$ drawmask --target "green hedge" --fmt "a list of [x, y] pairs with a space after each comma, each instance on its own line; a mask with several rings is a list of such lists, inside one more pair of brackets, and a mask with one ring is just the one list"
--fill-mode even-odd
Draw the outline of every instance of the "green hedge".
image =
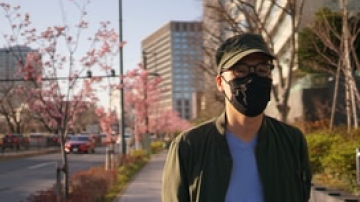
[[317, 180], [321, 181], [320, 183], [330, 187], [344, 189], [355, 194], [358, 192], [358, 187], [356, 183], [356, 148], [360, 146], [360, 138], [359, 131], [353, 131], [349, 133], [345, 130], [341, 130], [337, 129], [335, 133], [330, 133], [327, 131], [318, 132], [307, 134], [306, 137], [308, 143], [311, 167], [314, 175], [314, 181], [318, 183]]
[[151, 153], [154, 154], [161, 152], [164, 148], [164, 144], [166, 144], [162, 141], [154, 141], [156, 142], [151, 142]]
[[323, 165], [321, 164], [321, 160], [329, 154], [331, 146], [338, 143], [343, 141], [342, 137], [338, 135], [331, 135], [327, 133], [323, 133], [319, 132], [317, 133], [313, 133], [306, 135], [307, 140], [309, 149], [311, 166], [313, 173], [316, 173], [323, 172]]
[[340, 143], [334, 144], [331, 147], [329, 152], [327, 156], [325, 156], [321, 159], [321, 163], [325, 173], [332, 176], [337, 179], [352, 186], [356, 186], [356, 148], [360, 146], [358, 141], [345, 141]]

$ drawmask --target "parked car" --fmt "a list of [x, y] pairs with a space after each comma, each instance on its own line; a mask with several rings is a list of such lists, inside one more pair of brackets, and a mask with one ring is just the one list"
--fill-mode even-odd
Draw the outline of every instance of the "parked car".
[[100, 139], [101, 145], [105, 146], [109, 144], [117, 142], [116, 141], [116, 139], [117, 137], [113, 135], [110, 135], [106, 133], [101, 133], [100, 135]]
[[91, 138], [92, 137], [95, 141], [97, 146], [98, 145], [101, 145], [101, 135], [97, 133], [91, 133], [89, 134]]
[[4, 140], [2, 139], [4, 139], [4, 135], [2, 134], [0, 134], [0, 148], [3, 152], [4, 146], [3, 148], [4, 143], [3, 145]]
[[16, 133], [7, 133], [3, 138], [3, 150], [5, 150], [7, 148], [19, 150], [22, 149], [28, 149], [29, 147], [29, 139], [28, 137], [24, 137], [22, 134]]
[[72, 137], [76, 135], [72, 133], [68, 133], [67, 135], [66, 133], [65, 140], [65, 141], [69, 141], [71, 138]]
[[51, 134], [47, 136], [47, 145], [50, 146], [56, 146], [60, 145], [60, 138], [58, 134]]
[[47, 146], [47, 142], [45, 134], [41, 133], [31, 133], [29, 134], [29, 138], [30, 146], [33, 147], [45, 147]]
[[82, 132], [84, 133], [80, 133], [76, 135], [88, 136], [94, 140], [96, 144], [96, 145], [100, 145], [101, 143], [101, 138], [100, 134], [90, 133]]
[[95, 153], [95, 140], [92, 138], [86, 135], [74, 135], [76, 136], [71, 136], [67, 142], [65, 144], [65, 152], [68, 153]]

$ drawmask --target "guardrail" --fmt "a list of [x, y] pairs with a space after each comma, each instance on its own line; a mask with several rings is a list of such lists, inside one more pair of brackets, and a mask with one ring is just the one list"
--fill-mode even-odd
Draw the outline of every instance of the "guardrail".
[[310, 202], [360, 202], [360, 198], [359, 196], [355, 196], [347, 192], [329, 188], [320, 185], [314, 184], [313, 183], [311, 190], [311, 197], [309, 201]]

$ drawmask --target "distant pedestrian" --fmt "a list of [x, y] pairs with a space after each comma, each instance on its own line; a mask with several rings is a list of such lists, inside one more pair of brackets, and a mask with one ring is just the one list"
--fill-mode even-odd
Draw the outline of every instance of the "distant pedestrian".
[[163, 202], [305, 202], [309, 200], [312, 175], [310, 169], [307, 144], [302, 132], [298, 129], [264, 115], [264, 111], [270, 98], [270, 94], [272, 86], [273, 55], [268, 49], [264, 40], [259, 34], [245, 33], [228, 38], [217, 50], [216, 58], [218, 73], [216, 80], [217, 88], [225, 97], [225, 110], [222, 115], [212, 120], [183, 133], [174, 140], [170, 147], [163, 175], [163, 188], [162, 192]]

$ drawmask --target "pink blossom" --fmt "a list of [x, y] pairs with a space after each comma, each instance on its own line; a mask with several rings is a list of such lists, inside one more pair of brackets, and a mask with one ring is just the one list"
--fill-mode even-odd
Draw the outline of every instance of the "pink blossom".
[[78, 27], [83, 28], [87, 28], [89, 23], [85, 21], [81, 21], [78, 26]]
[[54, 27], [57, 32], [56, 36], [60, 36], [63, 32], [65, 29], [65, 27]]

